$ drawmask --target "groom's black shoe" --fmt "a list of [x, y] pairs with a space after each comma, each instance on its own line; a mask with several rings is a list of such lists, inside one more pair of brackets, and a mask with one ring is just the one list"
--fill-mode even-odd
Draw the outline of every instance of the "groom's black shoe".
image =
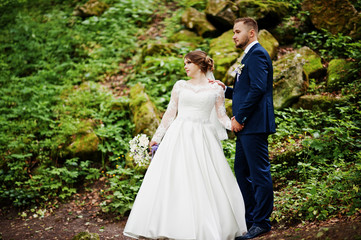
[[234, 240], [254, 239], [252, 238], [254, 238], [270, 231], [270, 229], [266, 229], [256, 226], [252, 226], [249, 230], [244, 236], [236, 237], [236, 239]]

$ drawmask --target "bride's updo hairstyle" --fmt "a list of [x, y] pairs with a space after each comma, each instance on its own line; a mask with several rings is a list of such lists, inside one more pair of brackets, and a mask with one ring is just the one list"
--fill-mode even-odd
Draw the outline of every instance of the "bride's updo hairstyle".
[[207, 55], [204, 51], [198, 50], [194, 50], [196, 51], [189, 52], [185, 57], [185, 59], [188, 59], [193, 63], [199, 66], [202, 72], [206, 75], [207, 71], [213, 71], [214, 67], [214, 63], [213, 59], [208, 56]]

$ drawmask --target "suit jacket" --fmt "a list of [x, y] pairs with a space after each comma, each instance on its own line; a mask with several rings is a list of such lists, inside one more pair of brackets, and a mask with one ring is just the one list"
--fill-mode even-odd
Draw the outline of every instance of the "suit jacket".
[[232, 99], [232, 110], [237, 122], [246, 124], [245, 125], [244, 129], [237, 134], [243, 134], [274, 133], [276, 129], [273, 102], [273, 71], [272, 62], [268, 53], [259, 43], [252, 46], [241, 62], [245, 65], [242, 70], [241, 74], [236, 74], [233, 88], [227, 87], [225, 94], [226, 98]]

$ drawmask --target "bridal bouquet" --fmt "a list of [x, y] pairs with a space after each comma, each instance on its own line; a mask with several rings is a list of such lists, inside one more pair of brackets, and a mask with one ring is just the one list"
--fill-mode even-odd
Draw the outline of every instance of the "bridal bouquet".
[[130, 147], [130, 152], [129, 154], [133, 159], [136, 164], [140, 166], [145, 166], [149, 164], [150, 158], [148, 150], [149, 139], [148, 138], [145, 134], [138, 134], [138, 135], [133, 138], [133, 139], [129, 141]]

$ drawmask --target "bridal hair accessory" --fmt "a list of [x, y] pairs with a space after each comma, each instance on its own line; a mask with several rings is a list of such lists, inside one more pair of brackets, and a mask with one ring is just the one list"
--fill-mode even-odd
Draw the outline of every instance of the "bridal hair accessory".
[[138, 134], [138, 135], [133, 138], [133, 139], [129, 141], [130, 147], [130, 151], [129, 155], [133, 158], [133, 160], [137, 165], [141, 166], [145, 166], [149, 164], [150, 158], [148, 150], [149, 139], [148, 138], [145, 134]]

